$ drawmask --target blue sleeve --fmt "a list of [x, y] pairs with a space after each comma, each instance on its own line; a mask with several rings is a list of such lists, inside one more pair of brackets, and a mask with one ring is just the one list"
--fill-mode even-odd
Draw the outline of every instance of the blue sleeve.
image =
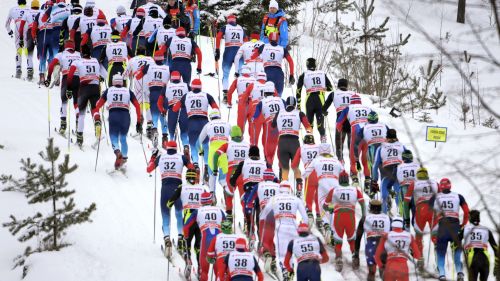
[[260, 36], [260, 40], [264, 42], [265, 43], [269, 43], [264, 40], [267, 40], [267, 37], [265, 35], [265, 27], [264, 23], [262, 23], [261, 28]]
[[225, 35], [226, 25], [224, 25], [224, 27], [223, 25], [219, 31], [224, 35]]
[[341, 112], [341, 113], [338, 117], [336, 122], [337, 124], [339, 123], [343, 123], [346, 118], [349, 111], [349, 107], [344, 108]]
[[364, 137], [364, 126], [363, 128], [359, 128], [359, 132], [358, 135], [359, 139], [363, 139]]
[[254, 119], [254, 120], [258, 118], [261, 113], [262, 107], [262, 101], [260, 101], [256, 107], [255, 112], [252, 118]]
[[285, 48], [288, 46], [288, 24], [286, 20], [281, 23], [279, 33], [280, 33], [279, 44], [281, 46]]
[[464, 206], [462, 205], [466, 204], [466, 202], [463, 196], [459, 194], [458, 193], [459, 201], [460, 206]]
[[199, 33], [200, 25], [200, 14], [199, 9], [195, 9], [193, 13], [194, 22], [193, 31], [197, 34]]
[[378, 147], [376, 151], [375, 157], [375, 161], [372, 168], [372, 178], [374, 181], [378, 181], [379, 173], [378, 174], [378, 169], [382, 161], [381, 160], [381, 147]]
[[214, 98], [213, 97], [213, 96], [207, 93], [207, 99], [209, 104], [213, 109], [214, 105], [213, 107], [214, 104], [217, 105]]
[[148, 39], [147, 42], [150, 43], [154, 43], [156, 40], [156, 38], [158, 30], [157, 28], [153, 33]]

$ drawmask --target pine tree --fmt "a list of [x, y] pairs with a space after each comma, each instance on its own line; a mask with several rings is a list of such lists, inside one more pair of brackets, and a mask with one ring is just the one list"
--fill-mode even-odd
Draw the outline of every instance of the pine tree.
[[[27, 242], [33, 238], [38, 238], [39, 243], [34, 249], [28, 245], [23, 253], [14, 259], [14, 267], [23, 266], [23, 279], [26, 275], [28, 267], [25, 263], [27, 258], [33, 253], [45, 251], [56, 251], [71, 244], [63, 240], [67, 230], [72, 225], [91, 222], [90, 216], [96, 209], [95, 202], [82, 210], [77, 209], [72, 195], [76, 192], [67, 188], [66, 176], [74, 172], [78, 166], [69, 164], [69, 155], [65, 155], [62, 163], [57, 163], [61, 153], [60, 149], [55, 146], [51, 137], [44, 152], [40, 152], [39, 156], [46, 162], [41, 164], [33, 163], [30, 158], [21, 160], [21, 170], [25, 173], [24, 177], [16, 179], [11, 175], [4, 175], [0, 176], [0, 182], [6, 186], [2, 191], [16, 191], [24, 193], [29, 203], [42, 207], [35, 215], [18, 220], [14, 215], [10, 215], [10, 221], [3, 224], [20, 242]], [[43, 214], [43, 206], [51, 206], [51, 213]]]

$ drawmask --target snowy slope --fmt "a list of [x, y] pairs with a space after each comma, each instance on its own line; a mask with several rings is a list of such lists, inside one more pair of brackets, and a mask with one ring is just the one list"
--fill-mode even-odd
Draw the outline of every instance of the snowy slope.
[[[145, 171], [146, 165], [140, 144], [135, 139], [129, 139], [129, 152], [128, 179], [118, 175], [110, 178], [105, 172], [112, 167], [114, 159], [111, 146], [102, 141], [97, 172], [94, 172], [95, 152], [89, 145], [94, 141], [90, 118], [87, 114], [85, 137], [85, 153], [71, 146], [71, 161], [78, 164], [80, 169], [67, 179], [71, 188], [77, 189], [76, 200], [77, 206], [86, 206], [93, 202], [97, 203], [97, 210], [93, 216], [93, 223], [74, 227], [68, 233], [66, 242], [75, 244], [59, 252], [34, 255], [29, 259], [30, 271], [26, 280], [165, 280], [167, 276], [167, 263], [159, 250], [162, 240], [159, 207], [156, 213], [156, 243], [153, 243], [153, 228], [155, 189], [154, 177], [149, 177]], [[15, 69], [13, 60], [14, 48], [10, 38], [4, 32], [0, 36], [0, 49], [5, 52], [4, 66], [0, 71], [0, 84], [4, 90], [2, 94], [0, 132], [0, 143], [6, 147], [0, 151], [0, 173], [19, 175], [18, 159], [30, 156], [38, 160], [37, 153], [45, 147], [48, 135], [47, 112], [48, 102], [47, 89], [10, 77]], [[425, 124], [408, 119], [406, 129], [402, 119], [390, 118], [386, 109], [377, 109], [381, 115], [381, 120], [398, 129], [401, 142], [418, 148], [421, 158], [429, 169], [431, 176], [437, 178], [448, 176], [452, 180], [455, 190], [465, 195], [471, 206], [475, 206], [478, 201], [477, 194], [463, 178], [456, 174], [450, 165], [466, 158], [474, 162], [492, 161], [491, 166], [496, 168], [499, 163], [485, 158], [483, 151], [493, 151], [498, 141], [498, 132], [489, 129], [481, 128], [463, 131], [460, 123], [451, 118], [451, 110], [443, 109], [439, 116], [432, 116], [436, 124], [449, 127], [449, 142], [434, 149], [434, 143], [425, 142]], [[0, 228], [0, 281], [19, 280], [22, 272], [18, 269], [11, 271], [12, 259], [25, 248], [5, 228]], [[13, 193], [0, 193], [0, 221], [5, 222], [11, 213], [21, 217], [32, 213], [33, 207], [26, 205], [23, 195]], [[335, 272], [331, 263], [323, 267], [324, 275], [336, 280], [359, 280], [346, 264], [342, 275]], [[52, 129], [58, 124], [58, 114], [60, 102], [58, 90], [54, 89], [50, 91], [50, 112]], [[211, 53], [210, 40], [205, 38], [201, 43], [204, 54], [204, 73], [214, 71]], [[217, 97], [217, 80], [201, 76], [205, 90]], [[97, 1], [99, 6], [109, 15], [114, 14], [114, 7], [126, 1]], [[66, 140], [58, 136], [51, 134], [62, 151], [66, 151]], [[170, 275], [171, 280], [177, 280], [176, 269], [171, 268]], [[14, 5], [14, 1], [3, 1], [0, 5], [4, 7]], [[5, 18], [8, 9], [0, 9], [0, 18]], [[158, 177], [156, 199], [159, 199], [160, 181]], [[344, 255], [350, 261], [350, 255], [345, 244]], [[499, 201], [498, 194], [493, 194], [489, 199]], [[231, 110], [231, 120], [235, 120], [236, 112]], [[361, 253], [361, 265], [365, 268], [364, 257]], [[410, 144], [410, 135], [414, 138], [415, 145]], [[483, 219], [487, 225], [491, 224], [483, 214]], [[227, 110], [223, 107], [222, 116], [226, 116]], [[335, 124], [331, 114], [329, 124]], [[288, 88], [285, 97], [292, 92]], [[368, 97], [363, 97], [364, 101], [369, 102]]]

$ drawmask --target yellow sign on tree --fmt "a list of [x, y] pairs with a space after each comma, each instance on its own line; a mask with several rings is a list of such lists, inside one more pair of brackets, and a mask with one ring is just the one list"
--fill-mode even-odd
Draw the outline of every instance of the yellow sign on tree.
[[426, 137], [426, 141], [431, 141], [436, 143], [439, 142], [446, 142], [447, 140], [447, 128], [445, 127], [431, 126], [427, 126]]

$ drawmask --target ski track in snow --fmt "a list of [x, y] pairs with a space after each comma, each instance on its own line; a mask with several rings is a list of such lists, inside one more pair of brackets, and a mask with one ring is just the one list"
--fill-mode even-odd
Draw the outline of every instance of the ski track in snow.
[[[98, 209], [92, 216], [93, 223], [75, 226], [69, 230], [65, 242], [74, 244], [58, 252], [37, 254], [28, 258], [29, 273], [25, 280], [43, 281], [48, 280], [167, 280], [167, 261], [158, 249], [162, 242], [161, 219], [159, 200], [161, 186], [159, 174], [156, 181], [156, 242], [153, 243], [154, 178], [146, 175], [146, 165], [139, 141], [128, 137], [129, 151], [127, 178], [118, 174], [110, 177], [105, 171], [113, 167], [114, 157], [111, 146], [102, 139], [97, 172], [93, 172], [96, 151], [89, 147], [94, 141], [92, 124], [90, 114], [86, 114], [84, 141], [85, 152], [80, 150], [72, 144], [70, 148], [71, 162], [79, 165], [78, 170], [67, 178], [69, 187], [77, 191], [75, 198], [77, 207], [84, 207], [95, 201]], [[20, 158], [30, 157], [39, 162], [38, 152], [44, 149], [49, 131], [47, 123], [47, 89], [24, 81], [11, 78], [14, 68], [14, 47], [11, 39], [3, 32], [0, 36], [0, 47], [5, 53], [4, 67], [0, 71], [0, 82], [3, 89], [0, 110], [2, 115], [0, 143], [6, 147], [0, 151], [1, 166], [0, 173], [20, 176], [19, 165]], [[478, 197], [468, 183], [456, 174], [450, 174], [453, 169], [443, 164], [442, 159], [452, 163], [465, 157], [473, 161], [491, 161], [477, 150], [486, 151], [495, 149], [499, 140], [495, 131], [485, 128], [476, 128], [463, 131], [462, 124], [450, 117], [451, 110], [441, 109], [439, 115], [431, 114], [434, 124], [423, 124], [407, 118], [409, 129], [432, 178], [451, 177], [455, 191], [463, 193], [470, 206], [476, 206]], [[11, 270], [13, 258], [22, 252], [26, 245], [21, 244], [4, 228], [0, 228], [0, 281], [21, 279], [21, 269]], [[6, 222], [10, 213], [19, 218], [32, 214], [35, 207], [26, 204], [25, 199], [20, 193], [2, 192], [0, 196], [0, 222]], [[333, 251], [329, 248], [330, 262], [322, 266], [323, 278], [330, 280], [358, 280], [359, 276], [350, 269], [351, 256], [347, 243], [343, 244], [344, 268], [342, 273], [335, 272], [333, 262], [334, 258]], [[62, 152], [67, 152], [67, 140], [53, 132], [54, 127], [59, 126], [59, 90], [56, 86], [50, 92], [51, 135]], [[448, 126], [449, 141], [434, 148], [434, 143], [425, 142], [425, 125]], [[389, 109], [378, 109], [380, 120], [397, 129], [401, 142], [412, 148], [408, 134], [401, 118], [395, 119], [388, 115]], [[214, 72], [212, 50], [209, 38], [202, 38], [201, 45], [204, 55], [204, 66], [203, 73]], [[109, 1], [97, 1], [98, 6], [110, 17], [115, 14], [114, 9], [125, 1], [113, 0]], [[204, 89], [217, 99], [217, 79], [201, 76]], [[170, 280], [180, 280], [175, 271], [185, 264], [176, 253], [177, 268], [170, 267]], [[360, 258], [362, 277], [367, 273], [362, 242]], [[5, 19], [10, 6], [16, 1], [1, 4], [6, 8], [0, 10], [0, 18]], [[242, 221], [240, 204], [235, 204], [237, 221]], [[330, 131], [333, 135], [334, 114], [329, 114]], [[222, 120], [227, 119], [228, 109], [221, 105]], [[427, 254], [429, 236], [425, 235], [424, 258]], [[284, 89], [284, 99], [296, 88]], [[483, 213], [482, 219], [487, 226], [492, 224]], [[236, 107], [231, 112], [231, 121], [236, 119]], [[429, 270], [434, 265], [434, 258], [431, 252]], [[135, 120], [132, 114], [131, 133], [134, 129]], [[144, 140], [145, 146], [149, 160], [148, 141]], [[74, 115], [71, 115], [71, 128], [74, 128]], [[363, 102], [370, 103], [369, 98], [363, 95]], [[469, 137], [474, 134], [483, 134], [480, 138]], [[448, 265], [448, 277], [452, 278], [451, 269]], [[172, 237], [176, 237], [176, 227], [172, 231]], [[222, 198], [222, 191], [218, 190], [218, 198]], [[493, 160], [492, 167], [500, 164]], [[415, 272], [410, 264], [409, 273]], [[171, 224], [175, 226], [175, 215]], [[274, 170], [278, 171], [276, 160]]]

